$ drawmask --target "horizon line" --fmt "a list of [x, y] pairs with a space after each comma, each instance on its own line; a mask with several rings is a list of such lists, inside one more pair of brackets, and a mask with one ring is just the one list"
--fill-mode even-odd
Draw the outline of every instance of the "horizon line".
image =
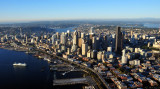
[[131, 21], [129, 20], [137, 21], [141, 20], [148, 21], [160, 21], [160, 18], [144, 17], [146, 18], [89, 18], [75, 19], [41, 19], [37, 20], [39, 19], [35, 20], [37, 19], [33, 20], [27, 20], [29, 19], [25, 20], [12, 20], [8, 21], [10, 20], [4, 21], [0, 21], [0, 24], [7, 24], [11, 23], [9, 24], [16, 23], [28, 23], [37, 22], [41, 22], [50, 21], [48, 22], [52, 21], [50, 22], [54, 21], [52, 22], [57, 21], [87, 21], [85, 20], [92, 21], [121, 21], [119, 20], [124, 21]]

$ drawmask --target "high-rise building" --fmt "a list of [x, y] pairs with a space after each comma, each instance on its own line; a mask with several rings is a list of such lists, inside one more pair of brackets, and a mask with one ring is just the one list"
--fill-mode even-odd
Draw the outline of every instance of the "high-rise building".
[[26, 35], [26, 45], [28, 43], [28, 39]]
[[67, 53], [68, 55], [71, 54], [71, 49], [69, 48], [67, 48]]
[[91, 34], [95, 33], [93, 31], [93, 27], [91, 27], [90, 30], [89, 34], [90, 33]]
[[112, 43], [111, 41], [112, 47], [113, 48], [115, 48], [116, 40], [116, 35], [114, 34], [111, 35], [111, 39]]
[[96, 49], [99, 50], [100, 50], [100, 38], [98, 37], [96, 37], [96, 41], [97, 45], [96, 43]]
[[73, 45], [78, 45], [78, 32], [76, 30], [73, 34]]
[[82, 45], [82, 38], [78, 38], [78, 47], [80, 47], [81, 49]]
[[22, 37], [23, 36], [22, 33], [22, 29], [20, 27], [20, 36]]
[[83, 56], [87, 56], [88, 48], [88, 44], [87, 43], [83, 43], [82, 46], [82, 54]]
[[91, 45], [92, 45], [92, 38], [96, 35], [93, 33], [91, 34], [89, 34], [88, 44]]
[[81, 33], [82, 32], [78, 31], [78, 38], [81, 38]]
[[70, 30], [67, 30], [67, 37], [70, 37]]
[[100, 61], [102, 60], [102, 52], [100, 50], [97, 54], [97, 60]]
[[91, 53], [90, 49], [87, 53], [87, 57], [90, 58], [91, 57]]
[[81, 49], [79, 48], [77, 48], [77, 55], [81, 54]]
[[60, 40], [61, 38], [60, 43], [64, 45], [66, 44], [66, 35], [63, 31], [61, 34], [61, 36]]
[[105, 57], [106, 59], [105, 51], [103, 51], [102, 54], [102, 62], [105, 63]]
[[103, 36], [103, 42], [102, 40], [103, 44], [102, 46], [104, 50], [107, 50], [108, 43], [107, 40], [107, 35]]
[[131, 37], [133, 36], [133, 31], [132, 29], [130, 33]]
[[122, 51], [122, 59], [121, 60], [122, 64], [126, 64], [127, 63], [126, 50], [124, 48]]
[[95, 50], [94, 49], [91, 53], [91, 58], [96, 59], [97, 57], [97, 51]]
[[115, 51], [117, 53], [121, 53], [123, 45], [123, 35], [121, 31], [121, 27], [118, 27], [117, 31], [116, 29], [116, 38]]
[[54, 35], [52, 35], [51, 40], [52, 40], [52, 44], [54, 44], [55, 39]]
[[77, 50], [77, 45], [73, 44], [75, 45], [72, 45], [71, 52], [76, 52]]
[[92, 37], [92, 48], [93, 50], [97, 50], [97, 48], [96, 37], [94, 37], [96, 36]]
[[60, 32], [56, 32], [56, 38], [59, 39], [60, 38], [59, 33]]
[[85, 34], [83, 33], [81, 33], [81, 38], [84, 39], [85, 38]]

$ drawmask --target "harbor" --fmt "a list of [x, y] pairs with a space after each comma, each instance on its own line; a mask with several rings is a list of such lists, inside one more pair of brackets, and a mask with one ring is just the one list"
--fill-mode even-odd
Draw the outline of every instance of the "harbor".
[[[71, 71], [69, 72], [67, 71], [69, 70], [59, 71], [55, 70], [51, 71], [50, 69], [50, 65], [54, 65], [55, 66], [59, 64], [65, 64], [65, 63], [61, 61], [56, 59], [52, 59], [52, 64], [45, 60], [39, 59], [33, 56], [35, 54], [27, 54], [24, 52], [14, 51], [12, 50], [0, 49], [1, 56], [0, 54], [0, 58], [4, 60], [0, 60], [0, 70], [5, 72], [2, 72], [0, 77], [3, 82], [0, 82], [0, 88], [3, 89], [41, 89], [64, 89], [64, 86], [53, 86], [53, 80], [58, 79], [72, 78], [81, 77], [86, 73], [82, 71], [77, 72], [73, 71]], [[27, 66], [26, 67], [20, 66], [14, 66], [12, 65], [16, 62], [17, 63], [26, 63]], [[85, 85], [81, 84], [78, 84], [80, 85], [76, 86], [79, 89], [83, 89], [81, 88]], [[69, 89], [73, 89], [75, 88], [75, 85], [67, 85], [67, 86], [72, 88]], [[68, 72], [64, 75], [61, 74], [65, 72], [67, 72]], [[14, 86], [7, 86], [8, 84]], [[53, 68], [57, 68], [59, 67], [55, 67]], [[16, 85], [19, 84], [21, 85]], [[9, 55], [11, 56], [8, 56]], [[27, 87], [24, 87], [25, 86]]]
[[[91, 77], [93, 81], [86, 81], [88, 82], [87, 86], [86, 85], [86, 84], [79, 84], [77, 85], [81, 85], [81, 88], [79, 89], [82, 89], [82, 87], [91, 87], [90, 86], [94, 85], [94, 88], [98, 89], [101, 88], [109, 88], [106, 81], [105, 81], [99, 73], [92, 69], [78, 63], [79, 62], [74, 62], [73, 60], [64, 58], [55, 52], [54, 52], [50, 50], [47, 51], [42, 48], [38, 46], [37, 45], [37, 49], [32, 49], [32, 46], [28, 46], [24, 44], [20, 46], [18, 44], [14, 43], [13, 44], [11, 43], [13, 45], [2, 44], [1, 43], [0, 48], [8, 50], [17, 52], [21, 52], [25, 54], [26, 55], [31, 56], [37, 59], [38, 60], [43, 61], [47, 63], [47, 66], [42, 66], [40, 70], [40, 72], [47, 72], [49, 73], [49, 76], [52, 76], [48, 79], [50, 80], [49, 84], [53, 86], [49, 86], [52, 87], [60, 88], [51, 84], [56, 79], [66, 79], [66, 76], [69, 79], [76, 78], [80, 78], [76, 75], [78, 74], [82, 75], [79, 77], [84, 78], [85, 78], [86, 75]], [[26, 63], [26, 68], [31, 66], [27, 64], [29, 63]], [[73, 73], [77, 74], [75, 75], [73, 75], [77, 77], [74, 77], [72, 75]], [[78, 84], [76, 83], [71, 85], [74, 86]], [[67, 84], [63, 86], [68, 86]], [[91, 83], [94, 81], [94, 84]], [[24, 62], [19, 62], [22, 63]], [[16, 62], [15, 60], [14, 62]], [[47, 71], [46, 70], [47, 67]]]
[[[94, 79], [96, 81], [97, 85], [93, 87], [97, 88], [95, 89], [104, 88], [110, 88], [106, 82], [102, 77], [102, 76], [90, 68], [88, 68], [82, 65], [76, 63], [69, 60], [66, 60], [65, 58], [55, 55], [54, 53], [50, 54], [51, 53], [38, 49], [40, 50], [33, 50], [29, 52], [27, 51], [29, 50], [23, 51], [19, 51], [25, 53], [27, 55], [31, 55], [37, 58], [39, 59], [37, 60], [43, 60], [47, 62], [49, 66], [47, 67], [49, 67], [49, 71], [52, 72], [56, 71], [59, 72], [64, 72], [59, 75], [65, 76], [65, 75], [70, 73], [71, 72], [78, 72], [76, 73], [81, 72], [89, 74], [87, 75], [92, 75], [92, 77], [94, 76], [93, 80]], [[42, 67], [41, 72], [44, 72], [44, 67]], [[8, 48], [4, 46], [5, 49]], [[16, 52], [17, 50], [16, 48], [16, 50], [14, 49]]]

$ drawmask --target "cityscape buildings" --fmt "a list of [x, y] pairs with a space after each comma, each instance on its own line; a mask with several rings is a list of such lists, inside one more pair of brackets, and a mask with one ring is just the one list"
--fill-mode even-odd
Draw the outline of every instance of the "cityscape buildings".
[[[76, 27], [73, 32], [68, 31], [66, 32], [51, 32], [45, 33], [44, 31], [41, 36], [39, 32], [29, 33], [24, 31], [22, 26], [21, 31], [18, 30], [16, 34], [9, 33], [5, 31], [1, 31], [0, 42], [0, 48], [19, 50], [17, 51], [25, 51], [28, 53], [35, 53], [35, 55], [39, 55], [37, 57], [48, 61], [52, 63], [51, 60], [47, 59], [47, 55], [53, 55], [58, 57], [69, 62], [74, 63], [83, 67], [88, 68], [94, 71], [95, 75], [99, 76], [97, 83], [99, 81], [108, 87], [113, 88], [125, 89], [130, 88], [150, 87], [154, 88], [159, 87], [159, 70], [160, 66], [159, 55], [159, 30], [150, 30], [152, 29], [147, 30], [143, 30], [142, 27], [133, 29], [134, 28], [130, 28], [120, 27], [115, 26], [109, 30], [111, 28], [107, 27], [104, 29], [99, 30], [101, 27], [101, 25], [86, 25], [81, 25]], [[95, 85], [91, 87], [96, 87]], [[104, 84], [107, 83], [107, 85]]]
[[121, 53], [123, 46], [123, 35], [121, 31], [121, 27], [118, 27], [116, 31], [116, 41], [115, 48], [115, 52], [120, 53]]

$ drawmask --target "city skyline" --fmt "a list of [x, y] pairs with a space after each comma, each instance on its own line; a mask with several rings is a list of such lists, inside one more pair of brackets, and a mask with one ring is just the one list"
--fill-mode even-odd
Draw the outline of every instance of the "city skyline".
[[[120, 27], [115, 21], [114, 25], [99, 25], [99, 23], [87, 24], [89, 23], [69, 23], [71, 22], [59, 23], [61, 22], [50, 23], [52, 24], [41, 23], [38, 25], [34, 23], [29, 24], [25, 23], [20, 26], [13, 24], [6, 24], [0, 26], [0, 49], [1, 57], [0, 61], [1, 71], [5, 70], [0, 77], [2, 80], [1, 89], [11, 89], [9, 88], [18, 89], [65, 89], [67, 85], [68, 89], [83, 89], [84, 87], [88, 87], [94, 89], [117, 89], [154, 88], [159, 88], [160, 78], [160, 54], [159, 50], [160, 46], [160, 32], [159, 28], [150, 27], [146, 27], [145, 25], [133, 23], [133, 24], [120, 22]], [[43, 65], [45, 60], [46, 66]], [[22, 70], [17, 70], [20, 68]], [[40, 80], [43, 78], [45, 80]], [[81, 76], [78, 74], [82, 74]]]
[[114, 19], [112, 20], [119, 19], [134, 19], [145, 18], [149, 19], [156, 18], [160, 18], [160, 12], [157, 11], [160, 9], [159, 5], [160, 1], [156, 0], [136, 0], [132, 1], [126, 0], [100, 0], [102, 1], [96, 0], [75, 0], [53, 0], [55, 1], [49, 0], [2, 0], [0, 4], [1, 8], [0, 7], [1, 13], [0, 17], [1, 21], [0, 22], [17, 22], [36, 21], [40, 21], [67, 20], [95, 20]]
[[2, 81], [0, 83], [0, 89], [136, 89], [140, 88], [149, 89], [156, 89], [160, 88], [160, 16], [159, 7], [160, 0], [1, 0], [0, 3], [0, 54], [0, 69], [1, 73], [0, 78]]

